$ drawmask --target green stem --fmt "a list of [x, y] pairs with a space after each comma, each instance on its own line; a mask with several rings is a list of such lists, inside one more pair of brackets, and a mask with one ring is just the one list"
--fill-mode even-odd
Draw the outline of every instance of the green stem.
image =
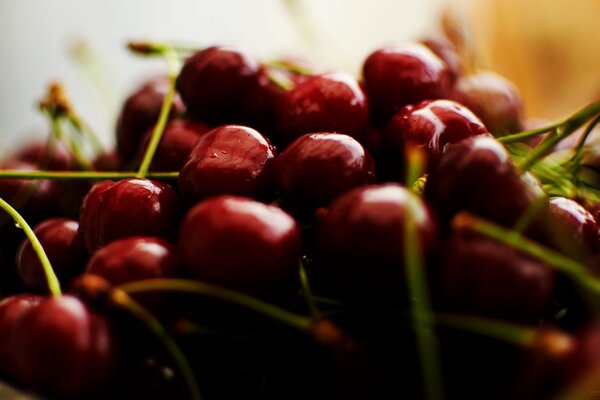
[[228, 289], [202, 282], [182, 279], [149, 279], [130, 283], [120, 286], [120, 289], [131, 294], [152, 291], [172, 291], [187, 292], [201, 295], [213, 298], [243, 307], [249, 309], [294, 328], [307, 333], [312, 324], [313, 319], [293, 313], [250, 296]]
[[202, 398], [201, 393], [190, 365], [185, 355], [171, 336], [166, 330], [159, 320], [155, 318], [152, 314], [133, 299], [126, 293], [117, 289], [112, 292], [111, 299], [114, 303], [134, 316], [144, 323], [150, 330], [164, 345], [176, 364], [188, 386], [192, 398], [198, 400]]
[[103, 154], [105, 150], [97, 135], [91, 127], [80, 120], [72, 116], [70, 116], [68, 120], [71, 125], [76, 131], [81, 133], [90, 143], [95, 154], [96, 155]]
[[526, 172], [530, 168], [540, 159], [546, 156], [549, 151], [558, 143], [565, 138], [572, 132], [568, 131], [564, 126], [560, 126], [553, 133], [548, 136], [537, 146], [531, 151], [531, 153], [520, 162], [518, 164], [518, 168], [522, 173]]
[[43, 270], [45, 274], [50, 294], [54, 297], [59, 297], [62, 295], [59, 282], [56, 276], [49, 260], [41, 244], [33, 231], [24, 218], [19, 213], [19, 212], [3, 199], [0, 197], [0, 207], [10, 215], [18, 226], [22, 228], [28, 239], [30, 240], [32, 247], [36, 253], [42, 266]]
[[93, 168], [90, 162], [85, 155], [80, 145], [74, 138], [69, 135], [66, 135], [62, 127], [60, 119], [61, 117], [53, 115], [49, 115], [51, 122], [52, 131], [53, 131], [57, 138], [65, 144], [81, 168], [88, 171], [93, 170]]
[[500, 142], [504, 144], [511, 144], [524, 141], [525, 140], [537, 136], [541, 134], [550, 132], [554, 130], [564, 123], [562, 121], [546, 126], [537, 128], [518, 133], [495, 138]]
[[443, 399], [443, 389], [438, 350], [438, 343], [435, 333], [435, 318], [431, 308], [429, 293], [422, 255], [420, 239], [417, 234], [415, 216], [417, 207], [420, 207], [419, 198], [415, 195], [410, 195], [407, 204], [407, 211], [405, 215], [404, 248], [407, 280], [411, 306], [411, 311], [415, 328], [419, 355], [427, 399]]
[[407, 165], [408, 165], [406, 179], [405, 183], [408, 188], [415, 189], [415, 184], [420, 178], [422, 176], [424, 163], [424, 155], [422, 150], [417, 147], [407, 149], [406, 153]]
[[575, 175], [579, 171], [581, 163], [583, 156], [584, 146], [586, 141], [593, 130], [600, 121], [600, 114], [593, 119], [593, 120], [588, 126], [583, 134], [580, 139], [575, 149], [575, 152], [571, 159], [567, 162], [571, 164], [571, 170]]
[[299, 271], [298, 269], [300, 283], [302, 288], [302, 291], [311, 315], [314, 318], [318, 317], [321, 314], [319, 310], [314, 299], [310, 284], [304, 263], [302, 259], [300, 259], [298, 265], [299, 263]]
[[[30, 179], [34, 180], [41, 179], [47, 179], [62, 180], [66, 179], [73, 180], [102, 180], [107, 179], [111, 180], [116, 179], [134, 178], [138, 177], [138, 172], [122, 172], [118, 171], [110, 172], [84, 171], [53, 171], [31, 170], [0, 170], [0, 179]], [[152, 179], [177, 179], [179, 172], [156, 172], [147, 174], [147, 178]]]
[[179, 63], [179, 59], [176, 53], [169, 48], [165, 48], [162, 53], [167, 63], [168, 73], [168, 77], [170, 82], [169, 89], [165, 95], [162, 105], [158, 121], [153, 130], [148, 147], [147, 147], [138, 172], [138, 177], [142, 178], [146, 177], [147, 174], [161, 139], [170, 114], [176, 91], [175, 84], [180, 67]]

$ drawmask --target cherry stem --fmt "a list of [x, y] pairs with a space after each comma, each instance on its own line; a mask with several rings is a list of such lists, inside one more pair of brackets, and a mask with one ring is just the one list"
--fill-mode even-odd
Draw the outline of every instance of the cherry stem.
[[281, 70], [293, 73], [300, 75], [305, 75], [307, 76], [313, 74], [313, 71], [311, 69], [302, 67], [292, 62], [288, 62], [279, 60], [269, 60], [264, 62], [267, 67], [279, 70]]
[[494, 223], [467, 213], [461, 213], [456, 216], [452, 222], [454, 229], [460, 230], [466, 227], [471, 230], [495, 239], [542, 261], [573, 278], [583, 286], [595, 294], [600, 295], [600, 282], [584, 265], [540, 244], [529, 239], [520, 233], [506, 228]]
[[[115, 171], [109, 172], [87, 171], [59, 171], [37, 170], [14, 170], [10, 169], [4, 170], [0, 170], [0, 178], [26, 179], [37, 180], [41, 179], [62, 180], [105, 180], [103, 179], [114, 180], [128, 178], [134, 178], [138, 177], [138, 172], [125, 172]], [[177, 179], [179, 172], [154, 172], [146, 174], [149, 179]]]
[[546, 196], [544, 195], [535, 199], [532, 203], [526, 210], [519, 218], [515, 223], [512, 230], [516, 232], [522, 233], [539, 214], [543, 210], [546, 205], [548, 200]]
[[69, 116], [68, 121], [71, 125], [76, 131], [81, 133], [90, 143], [95, 154], [98, 155], [104, 153], [104, 147], [100, 141], [97, 135], [91, 127], [87, 124], [83, 122], [78, 118], [74, 116]]
[[409, 195], [407, 203], [407, 211], [405, 215], [404, 238], [404, 253], [408, 288], [411, 306], [411, 312], [415, 329], [418, 349], [427, 399], [443, 399], [443, 392], [438, 350], [438, 342], [435, 333], [435, 318], [431, 308], [428, 285], [424, 269], [424, 265], [419, 235], [415, 234], [417, 230], [415, 216], [419, 199], [416, 195]]
[[23, 230], [27, 238], [30, 240], [32, 247], [36, 253], [41, 264], [46, 277], [48, 287], [50, 294], [54, 297], [59, 297], [62, 295], [59, 281], [43, 248], [37, 237], [29, 225], [19, 212], [3, 199], [0, 196], [0, 207], [10, 215], [18, 226]]
[[304, 263], [301, 258], [298, 263], [298, 268], [299, 278], [302, 290], [302, 293], [306, 301], [309, 310], [312, 317], [316, 318], [320, 316], [320, 311], [317, 306], [313, 295], [308, 277]]
[[424, 155], [422, 151], [417, 147], [412, 147], [408, 149], [407, 148], [406, 157], [408, 161], [408, 165], [405, 185], [415, 191], [415, 185], [422, 175], [423, 171], [424, 159]]
[[566, 126], [562, 125], [555, 129], [555, 131], [550, 134], [537, 146], [532, 150], [530, 154], [518, 163], [518, 169], [523, 173], [530, 169], [535, 163], [547, 155], [548, 152], [557, 144], [562, 140], [571, 134], [575, 130], [569, 130]]
[[91, 164], [85, 155], [79, 143], [70, 135], [66, 135], [63, 129], [61, 122], [61, 115], [55, 115], [47, 114], [48, 118], [50, 118], [51, 125], [53, 134], [57, 137], [57, 139], [64, 143], [67, 147], [81, 168], [88, 171], [93, 169]]
[[304, 332], [309, 332], [313, 322], [312, 318], [307, 317], [293, 313], [250, 296], [228, 289], [202, 282], [183, 279], [148, 279], [134, 282], [122, 285], [120, 289], [131, 294], [152, 291], [173, 291], [186, 292], [210, 297], [246, 308], [266, 316], [286, 325]]
[[163, 134], [172, 106], [176, 92], [175, 85], [180, 66], [179, 59], [176, 53], [169, 47], [158, 47], [156, 51], [163, 56], [166, 61], [168, 70], [168, 77], [170, 84], [169, 89], [165, 95], [162, 104], [158, 121], [153, 130], [148, 147], [146, 149], [137, 176], [140, 178], [145, 178], [147, 174]]
[[189, 389], [192, 398], [198, 400], [202, 399], [201, 393], [190, 365], [185, 355], [176, 342], [157, 318], [122, 290], [116, 289], [111, 292], [111, 298], [112, 302], [127, 311], [145, 324], [150, 330], [164, 345], [176, 364], [182, 375]]
[[598, 115], [590, 123], [581, 137], [575, 149], [575, 152], [569, 162], [572, 166], [572, 170], [575, 175], [579, 170], [583, 156], [584, 146], [586, 141], [593, 130], [600, 122], [600, 115]]

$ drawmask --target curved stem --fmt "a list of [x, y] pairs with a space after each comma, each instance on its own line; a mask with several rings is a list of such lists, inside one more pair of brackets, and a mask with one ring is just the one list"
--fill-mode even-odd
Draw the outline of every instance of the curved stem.
[[[77, 179], [86, 180], [90, 179], [94, 180], [134, 178], [138, 177], [138, 172], [122, 172], [118, 171], [110, 172], [84, 171], [54, 171], [32, 170], [0, 170], [0, 178], [29, 179], [35, 180], [42, 179], [64, 180], [62, 179], [79, 180]], [[177, 179], [179, 172], [156, 172], [147, 174], [147, 178], [152, 179]]]
[[293, 313], [250, 296], [238, 292], [202, 282], [183, 279], [149, 279], [130, 283], [120, 286], [120, 289], [130, 294], [151, 291], [172, 291], [187, 292], [206, 296], [240, 306], [254, 311], [301, 331], [308, 332], [313, 320], [314, 319]]
[[10, 215], [18, 226], [22, 228], [27, 237], [30, 241], [32, 246], [38, 257], [46, 277], [49, 291], [53, 297], [58, 297], [62, 295], [59, 282], [56, 276], [49, 260], [41, 244], [33, 231], [24, 218], [10, 205], [4, 199], [0, 198], [0, 207]]
[[127, 311], [145, 324], [150, 330], [164, 345], [176, 364], [188, 386], [192, 398], [198, 400], [202, 398], [200, 390], [188, 361], [184, 354], [175, 341], [160, 322], [152, 314], [133, 299], [126, 293], [117, 289], [111, 292], [111, 298], [112, 302]]
[[301, 258], [298, 263], [299, 265], [298, 274], [299, 272], [299, 278], [302, 289], [303, 294], [312, 317], [315, 318], [319, 316], [320, 312], [317, 306], [311, 289], [310, 284], [304, 263]]
[[598, 115], [590, 123], [581, 137], [575, 149], [575, 152], [571, 158], [568, 162], [572, 164], [571, 169], [576, 175], [579, 170], [583, 156], [584, 146], [586, 141], [595, 127], [600, 123], [600, 115]]
[[179, 70], [179, 59], [176, 53], [169, 48], [165, 48], [162, 53], [167, 63], [168, 73], [168, 77], [170, 82], [169, 89], [165, 95], [161, 108], [159, 118], [157, 123], [153, 130], [150, 141], [147, 147], [138, 172], [138, 177], [143, 178], [147, 175], [154, 156], [163, 134], [172, 106], [175, 96], [175, 83]]

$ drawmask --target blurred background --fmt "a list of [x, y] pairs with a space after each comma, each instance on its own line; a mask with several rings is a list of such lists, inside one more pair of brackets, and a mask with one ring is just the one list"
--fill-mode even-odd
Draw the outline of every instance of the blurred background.
[[600, 95], [600, 41], [596, 22], [600, 16], [600, 1], [594, 0], [453, 0], [251, 0], [222, 0], [218, 1], [194, 0], [110, 0], [81, 2], [76, 0], [20, 0], [16, 1], [0, 1], [0, 113], [0, 154], [26, 138], [42, 135], [48, 128], [36, 108], [36, 101], [42, 97], [49, 82], [56, 79], [64, 83], [77, 111], [110, 143], [117, 111], [125, 96], [143, 80], [161, 70], [162, 61], [139, 58], [127, 52], [124, 44], [131, 39], [179, 41], [203, 46], [218, 43], [235, 44], [263, 57], [287, 54], [296, 54], [316, 59], [323, 66], [345, 69], [358, 74], [364, 57], [381, 44], [415, 38], [436, 28], [443, 15], [458, 22], [469, 36], [479, 66], [493, 69], [514, 81], [524, 94], [527, 115], [553, 119], [569, 113]]

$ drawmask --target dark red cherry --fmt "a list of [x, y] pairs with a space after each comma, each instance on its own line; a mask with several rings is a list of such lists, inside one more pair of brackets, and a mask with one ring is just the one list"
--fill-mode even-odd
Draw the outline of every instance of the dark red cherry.
[[359, 142], [346, 134], [322, 133], [304, 134], [287, 147], [275, 161], [275, 174], [277, 187], [285, 203], [293, 209], [312, 210], [319, 206], [325, 206], [335, 198], [345, 192], [360, 185], [375, 182], [375, 167], [372, 159]]
[[232, 196], [219, 196], [201, 202], [192, 208], [184, 218], [179, 235], [178, 245], [183, 266], [192, 277], [216, 284], [260, 295], [274, 290], [293, 272], [299, 257], [301, 242], [299, 229], [294, 219], [279, 208], [261, 203], [250, 199]]
[[403, 285], [404, 280], [405, 250], [405, 232], [408, 213], [411, 213], [415, 226], [413, 234], [417, 236], [423, 254], [433, 250], [437, 241], [437, 226], [428, 208], [419, 197], [400, 185], [389, 183], [380, 185], [366, 185], [347, 192], [334, 201], [318, 227], [317, 246], [324, 263], [321, 273], [327, 286], [343, 295], [356, 296], [392, 289], [396, 290]]
[[[164, 97], [168, 90], [170, 84], [167, 77], [159, 77], [146, 82], [127, 98], [124, 104], [119, 117], [116, 130], [117, 141], [117, 149], [119, 153], [124, 160], [130, 160], [135, 154], [138, 149], [144, 134], [158, 121]], [[178, 94], [177, 94], [172, 105], [171, 114], [173, 116], [184, 112], [185, 108]]]
[[268, 140], [252, 128], [235, 125], [225, 125], [216, 128], [199, 138], [179, 176], [179, 189], [184, 199], [193, 202], [216, 194], [231, 194], [259, 198], [267, 198], [272, 196], [273, 188], [273, 179], [272, 162], [275, 156], [275, 150]]
[[93, 167], [95, 171], [102, 171], [106, 172], [117, 171], [121, 171], [124, 166], [124, 161], [115, 149], [102, 153], [95, 158], [92, 163]]
[[165, 183], [144, 179], [125, 179], [116, 182], [108, 181], [102, 181], [93, 186], [86, 196], [81, 208], [80, 223], [80, 230], [83, 236], [87, 248], [91, 252], [116, 239], [132, 236], [149, 236], [170, 237], [178, 223], [179, 215], [179, 200], [173, 188]]
[[441, 279], [444, 295], [444, 306], [456, 311], [474, 313], [489, 317], [500, 318], [521, 322], [536, 323], [551, 303], [555, 282], [555, 274], [552, 267], [536, 259], [529, 257], [507, 245], [492, 239], [475, 235], [470, 232], [458, 232], [452, 234], [442, 258]]
[[[457, 142], [468, 137], [487, 134], [487, 130], [481, 121], [473, 113], [463, 106], [450, 100], [427, 100], [417, 104], [405, 106], [402, 110], [393, 117], [383, 132], [383, 141], [388, 157], [398, 160], [404, 160], [407, 147], [418, 147], [424, 150], [425, 155], [430, 165], [434, 164], [439, 158], [448, 144]], [[398, 165], [398, 170], [402, 171], [402, 165]]]
[[[507, 150], [493, 137], [481, 135], [468, 138], [448, 146], [439, 163], [429, 174], [425, 188], [425, 194], [443, 221], [449, 222], [454, 214], [462, 210], [471, 212], [480, 216], [510, 227], [537, 201], [545, 195], [537, 181], [530, 174], [520, 175], [517, 171]], [[543, 213], [544, 207], [539, 212]]]
[[383, 125], [405, 105], [416, 103], [423, 100], [441, 98], [445, 97], [448, 92], [450, 84], [450, 74], [444, 62], [429, 49], [421, 44], [413, 43], [385, 47], [374, 52], [365, 60], [363, 67], [363, 75], [366, 92], [374, 119], [378, 124]]
[[34, 142], [26, 145], [17, 151], [11, 158], [11, 159], [29, 163], [36, 165], [40, 169], [61, 171], [77, 169], [77, 163], [73, 157], [62, 143], [57, 143], [50, 147], [44, 142]]
[[177, 88], [190, 113], [203, 120], [213, 123], [241, 123], [244, 103], [246, 98], [258, 79], [259, 64], [253, 58], [237, 49], [230, 47], [218, 46], [208, 48], [194, 54], [186, 60], [177, 80]]
[[130, 237], [116, 240], [101, 248], [92, 255], [86, 268], [86, 273], [92, 274], [102, 277], [114, 286], [138, 280], [168, 277], [176, 277], [178, 270], [179, 261], [172, 244], [162, 239], [154, 237]]
[[518, 132], [522, 130], [523, 118], [523, 105], [519, 91], [511, 82], [499, 75], [486, 71], [482, 71], [469, 75], [464, 75], [458, 79], [453, 90], [452, 98], [467, 107], [480, 118], [492, 133], [497, 136]]
[[[209, 125], [199, 121], [189, 120], [173, 120], [168, 123], [165, 128], [159, 145], [152, 161], [151, 170], [158, 171], [179, 171], [185, 163], [200, 136], [210, 131], [213, 128]], [[148, 145], [154, 129], [150, 129], [145, 136], [139, 154], [139, 160], [141, 161]]]
[[20, 294], [3, 299], [0, 303], [0, 370], [11, 375], [15, 372], [16, 355], [14, 351], [12, 340], [14, 333], [16, 323], [20, 317], [32, 308], [38, 305], [41, 299], [40, 297], [28, 294]]
[[278, 115], [278, 132], [284, 142], [288, 143], [306, 133], [321, 132], [335, 132], [349, 135], [358, 138], [364, 134], [367, 127], [369, 116], [368, 107], [365, 95], [355, 79], [347, 74], [338, 72], [314, 76], [308, 78], [283, 95]]
[[461, 61], [460, 56], [456, 48], [447, 38], [442, 35], [430, 35], [420, 39], [420, 43], [426, 46], [441, 59], [444, 61], [448, 68], [452, 82], [455, 82], [457, 78], [461, 75]]
[[[83, 272], [87, 261], [88, 255], [82, 236], [78, 231], [79, 225], [77, 221], [60, 218], [45, 220], [34, 228], [34, 232], [47, 255], [55, 273], [62, 283], [66, 283], [73, 277]], [[40, 290], [47, 287], [47, 279], [37, 255], [32, 246], [30, 241], [26, 239], [22, 243], [16, 257], [16, 266], [23, 283], [32, 290]]]
[[18, 321], [13, 332], [13, 343], [16, 359], [18, 379], [28, 387], [60, 396], [70, 396], [92, 391], [99, 388], [108, 382], [116, 366], [117, 356], [117, 346], [116, 339], [106, 318], [92, 312], [77, 298], [69, 296], [41, 300], [38, 306], [30, 308]]
[[585, 260], [588, 257], [600, 250], [600, 229], [593, 215], [576, 201], [562, 197], [555, 197], [550, 199], [549, 205], [550, 215], [546, 228], [551, 236], [553, 244], [560, 249], [573, 257]]

